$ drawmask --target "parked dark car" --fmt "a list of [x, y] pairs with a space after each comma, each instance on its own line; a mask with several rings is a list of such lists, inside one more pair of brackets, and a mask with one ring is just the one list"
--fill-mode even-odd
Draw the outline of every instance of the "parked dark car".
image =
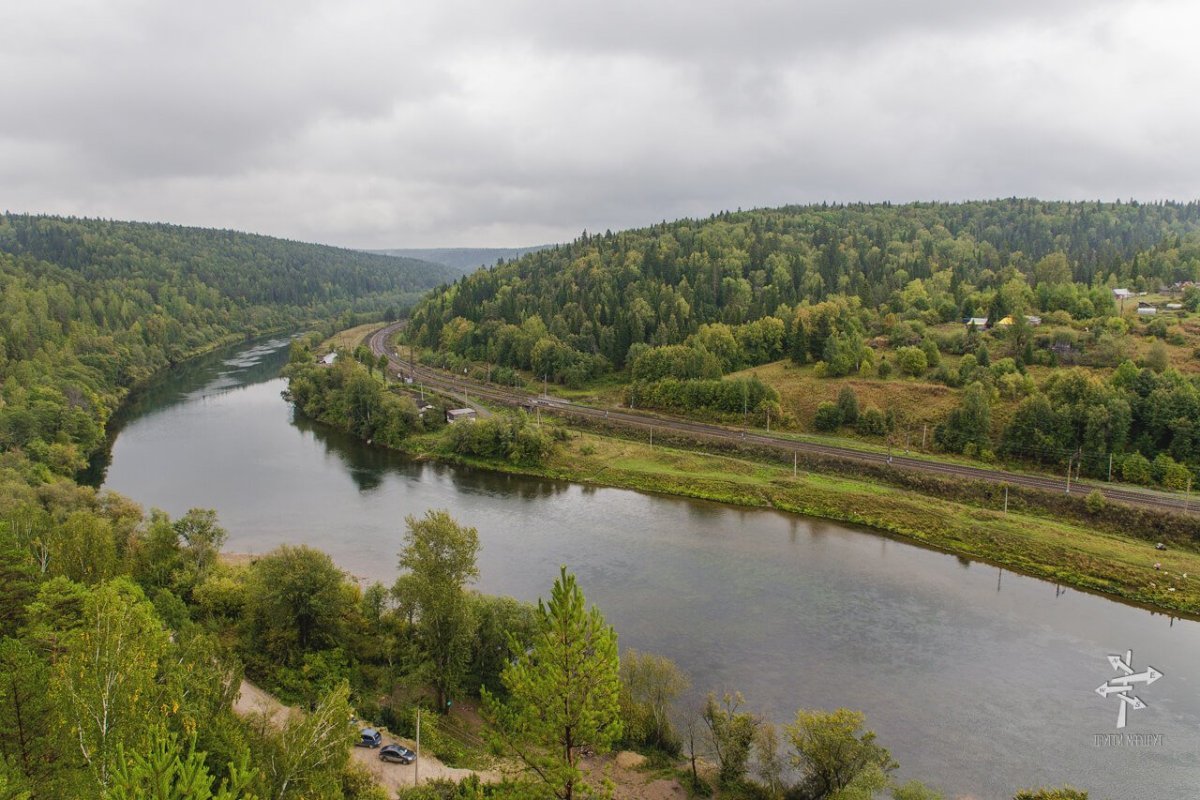
[[404, 764], [412, 764], [416, 759], [415, 753], [407, 748], [397, 744], [390, 744], [380, 749], [379, 756], [380, 760]]
[[376, 730], [372, 728], [365, 728], [360, 730], [360, 739], [356, 746], [374, 748], [379, 747], [382, 743], [382, 735]]

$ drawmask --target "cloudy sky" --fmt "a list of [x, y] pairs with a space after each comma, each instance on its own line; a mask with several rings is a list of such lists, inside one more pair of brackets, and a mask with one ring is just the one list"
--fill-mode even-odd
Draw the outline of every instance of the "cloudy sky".
[[0, 208], [225, 227], [356, 247], [515, 246], [571, 239], [582, 230], [616, 229], [727, 209], [823, 201], [995, 198], [999, 197], [1193, 199], [1200, 195], [1200, 3], [1087, 0], [738, 0], [607, 0], [600, 2], [325, 0], [175, 2], [170, 0], [0, 2]]

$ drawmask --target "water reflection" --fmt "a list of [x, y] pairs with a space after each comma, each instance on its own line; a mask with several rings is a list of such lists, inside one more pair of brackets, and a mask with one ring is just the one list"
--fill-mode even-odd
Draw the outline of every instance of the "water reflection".
[[310, 436], [322, 445], [325, 454], [334, 458], [342, 465], [360, 493], [370, 493], [380, 488], [387, 473], [398, 473], [410, 476], [416, 476], [421, 468], [419, 464], [396, 453], [380, 448], [365, 448], [349, 435], [313, 421], [298, 412], [293, 415], [292, 425], [303, 434]]
[[289, 337], [273, 336], [213, 352], [172, 366], [153, 381], [135, 389], [109, 421], [107, 445], [93, 457], [87, 470], [78, 477], [80, 483], [99, 487], [104, 481], [112, 459], [112, 444], [128, 424], [149, 414], [203, 398], [215, 396], [247, 386], [261, 383], [276, 377], [287, 362]]

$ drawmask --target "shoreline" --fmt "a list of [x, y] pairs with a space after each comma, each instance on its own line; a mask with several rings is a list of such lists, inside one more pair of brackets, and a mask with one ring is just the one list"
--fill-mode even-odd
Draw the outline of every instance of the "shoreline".
[[[1023, 508], [1004, 512], [989, 507], [986, 500], [950, 499], [873, 481], [868, 477], [801, 469], [794, 478], [791, 466], [754, 458], [754, 454], [722, 455], [664, 443], [652, 447], [641, 441], [569, 426], [570, 440], [560, 443], [545, 465], [530, 466], [461, 456], [444, 450], [436, 433], [412, 436], [396, 449], [369, 444], [419, 460], [443, 462], [503, 473], [719, 503], [733, 507], [761, 508], [861, 526], [869, 532], [950, 555], [961, 556], [1038, 579], [1086, 591], [1156, 613], [1200, 620], [1200, 552], [1173, 546], [1168, 551], [1155, 551], [1150, 541], [1089, 528], [1086, 520], [1068, 520]], [[348, 434], [342, 427], [311, 419], [314, 423]], [[260, 554], [230, 554], [231, 558], [246, 560]]]
[[[765, 509], [856, 525], [878, 535], [955, 556], [959, 556], [1041, 580], [1070, 587], [1166, 616], [1200, 620], [1200, 576], [1200, 553], [1176, 548], [1158, 552], [1144, 540], [1097, 532], [1079, 524], [1016, 511], [1005, 512], [839, 476], [803, 471], [796, 478], [774, 465], [670, 447], [650, 448], [642, 443], [570, 429], [574, 438], [559, 447], [575, 452], [552, 455], [552, 463], [538, 467], [464, 457], [428, 446], [429, 436], [409, 440], [409, 446], [398, 450], [417, 460], [434, 461], [516, 475], [718, 503], [728, 506]], [[688, 475], [670, 469], [670, 461], [683, 459], [691, 466], [717, 467], [730, 474], [713, 478], [714, 470]], [[606, 452], [581, 459], [576, 450], [607, 444]], [[663, 467], [662, 471], [626, 468], [621, 461], [643, 462], [646, 467]], [[742, 474], [764, 472], [766, 480], [739, 479], [738, 467]], [[580, 470], [580, 462], [597, 466], [595, 470]], [[613, 446], [624, 452], [614, 460]]]

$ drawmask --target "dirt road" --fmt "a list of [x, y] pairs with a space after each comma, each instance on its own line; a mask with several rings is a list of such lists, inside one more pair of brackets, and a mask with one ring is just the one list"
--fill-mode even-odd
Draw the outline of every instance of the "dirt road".
[[[379, 785], [393, 791], [416, 784], [418, 765], [405, 765], [381, 761], [378, 757], [379, 750], [374, 748], [353, 747], [350, 757], [366, 768]], [[238, 697], [234, 700], [234, 712], [242, 716], [261, 713], [266, 715], [273, 725], [282, 726], [290, 715], [301, 713], [298, 709], [284, 705], [276, 698], [250, 682], [243, 679]], [[499, 771], [478, 771], [449, 767], [433, 756], [424, 753], [419, 762], [419, 776], [421, 783], [434, 779], [447, 779], [458, 781], [474, 774], [483, 782], [498, 782], [501, 778]], [[383, 744], [399, 743], [415, 751], [415, 742], [399, 737], [389, 736], [385, 730], [381, 730], [384, 735]]]

